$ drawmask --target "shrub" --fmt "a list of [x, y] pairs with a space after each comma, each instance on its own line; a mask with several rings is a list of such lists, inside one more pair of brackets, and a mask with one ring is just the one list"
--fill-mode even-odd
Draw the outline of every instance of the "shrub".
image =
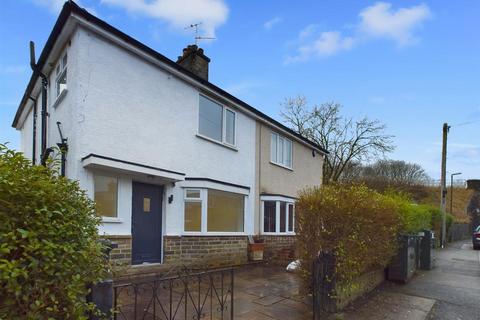
[[4, 145], [0, 145], [0, 319], [86, 319], [86, 315], [94, 306], [84, 301], [88, 291], [86, 284], [98, 281], [106, 274], [106, 263], [102, 253], [102, 245], [98, 242], [97, 227], [99, 220], [95, 215], [94, 204], [79, 187], [78, 183], [59, 176], [54, 170], [38, 166], [34, 166], [20, 153], [10, 150]]
[[[409, 197], [404, 194], [396, 194], [389, 191], [388, 196], [394, 199], [399, 208], [398, 212], [401, 218], [401, 225], [400, 232], [402, 233], [415, 234], [425, 229], [433, 230], [436, 234], [438, 239], [441, 233], [442, 217], [442, 212], [438, 207], [428, 204], [415, 204]], [[446, 217], [447, 234], [453, 221], [453, 216], [447, 212]]]
[[395, 252], [397, 243], [396, 238], [401, 226], [401, 220], [398, 211], [398, 199], [383, 195], [362, 185], [328, 185], [318, 188], [305, 190], [301, 193], [296, 205], [297, 237], [298, 252], [302, 263], [304, 275], [308, 280], [312, 261], [319, 251], [334, 251], [336, 256], [336, 275], [339, 282], [347, 283], [360, 274], [370, 269], [386, 266]]

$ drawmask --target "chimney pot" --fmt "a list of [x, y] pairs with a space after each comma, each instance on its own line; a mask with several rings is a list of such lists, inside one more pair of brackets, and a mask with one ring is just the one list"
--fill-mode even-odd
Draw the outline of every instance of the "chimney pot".
[[196, 75], [208, 81], [208, 72], [210, 59], [204, 54], [204, 50], [196, 45], [189, 45], [183, 49], [183, 55], [178, 57], [176, 63]]

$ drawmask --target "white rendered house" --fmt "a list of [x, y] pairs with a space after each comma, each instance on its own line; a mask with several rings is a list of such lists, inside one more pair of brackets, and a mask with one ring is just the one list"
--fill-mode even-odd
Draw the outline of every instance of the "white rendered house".
[[248, 235], [263, 236], [271, 256], [283, 248], [291, 248], [294, 237], [294, 202], [298, 191], [304, 187], [320, 185], [325, 150], [264, 114], [207, 81], [209, 60], [197, 46], [188, 46], [176, 63], [85, 11], [72, 2], [67, 1], [38, 60], [12, 125], [21, 131], [22, 151], [37, 164], [56, 153], [49, 149], [62, 142], [69, 148], [65, 154], [64, 171], [68, 178], [78, 180], [80, 184], [97, 203], [97, 212], [104, 220], [99, 232], [119, 243], [111, 258], [133, 264], [180, 262], [188, 262], [199, 259], [220, 259], [225, 265], [246, 262]]

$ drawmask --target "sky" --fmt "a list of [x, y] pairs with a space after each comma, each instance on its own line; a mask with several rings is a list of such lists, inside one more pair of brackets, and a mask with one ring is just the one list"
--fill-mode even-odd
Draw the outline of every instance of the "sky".
[[[79, 0], [80, 5], [117, 28], [170, 58], [175, 60], [185, 46], [194, 42], [194, 31], [188, 25], [200, 22], [199, 35], [216, 39], [201, 41], [200, 45], [211, 59], [209, 75], [210, 81], [265, 113], [281, 121], [281, 104], [286, 98], [304, 95], [311, 105], [334, 101], [343, 104], [342, 114], [357, 119], [366, 116], [386, 124], [386, 133], [394, 136], [395, 149], [387, 158], [421, 164], [432, 178], [438, 179], [440, 174], [442, 126], [445, 121], [450, 124], [447, 173], [462, 172], [461, 179], [480, 178], [480, 44], [478, 40], [480, 1], [399, 1], [381, 2], [357, 0], [309, 1], [148, 0]], [[36, 44], [38, 56], [49, 35], [64, 1], [60, 0], [3, 0], [0, 15], [0, 142], [9, 142], [10, 147], [20, 150], [20, 134], [10, 126], [30, 76], [28, 43], [32, 39]]]

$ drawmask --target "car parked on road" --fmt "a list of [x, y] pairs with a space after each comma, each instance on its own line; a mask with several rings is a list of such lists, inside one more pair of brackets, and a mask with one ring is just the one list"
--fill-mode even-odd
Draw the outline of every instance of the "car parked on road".
[[480, 225], [474, 229], [472, 237], [473, 249], [476, 250], [480, 250]]

